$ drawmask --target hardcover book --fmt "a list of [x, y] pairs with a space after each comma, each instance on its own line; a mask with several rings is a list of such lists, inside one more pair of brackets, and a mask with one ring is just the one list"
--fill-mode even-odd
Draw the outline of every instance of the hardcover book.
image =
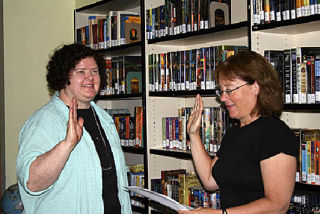
[[221, 25], [226, 25], [230, 24], [231, 16], [231, 1], [229, 0], [222, 0], [224, 1], [218, 0], [211, 0], [210, 2], [209, 11], [210, 23], [210, 27], [213, 27]]
[[141, 41], [141, 17], [137, 15], [129, 15], [123, 17], [124, 27], [124, 43], [126, 44], [130, 44], [136, 42]]

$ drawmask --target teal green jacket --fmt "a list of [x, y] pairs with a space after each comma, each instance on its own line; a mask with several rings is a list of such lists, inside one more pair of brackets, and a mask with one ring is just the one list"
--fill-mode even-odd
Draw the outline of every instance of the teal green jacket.
[[[59, 214], [63, 213], [74, 214], [101, 214], [104, 212], [102, 194], [102, 175], [100, 161], [93, 142], [88, 132], [84, 128], [82, 138], [71, 153], [66, 164], [57, 180], [48, 188], [42, 191], [34, 192], [28, 189], [26, 185], [29, 175], [29, 169], [32, 162], [40, 155], [45, 153], [50, 150], [61, 141], [65, 139], [67, 128], [69, 110], [65, 104], [58, 97], [59, 93], [55, 93], [51, 100], [44, 106], [34, 113], [26, 122], [20, 131], [19, 140], [19, 149], [16, 168], [18, 179], [19, 189], [24, 207], [24, 212], [29, 214]], [[112, 118], [107, 112], [93, 102], [91, 102], [100, 120], [102, 126], [107, 136], [113, 153], [117, 176], [118, 188], [118, 195], [121, 206], [122, 214], [132, 214], [129, 193], [123, 189], [128, 185], [127, 176], [127, 169], [119, 138]]]

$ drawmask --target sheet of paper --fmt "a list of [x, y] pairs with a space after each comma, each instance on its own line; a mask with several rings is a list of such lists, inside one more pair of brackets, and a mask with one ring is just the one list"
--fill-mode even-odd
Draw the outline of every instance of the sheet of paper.
[[126, 187], [126, 189], [132, 191], [145, 197], [149, 199], [157, 202], [174, 210], [189, 210], [193, 209], [193, 208], [186, 205], [183, 205], [171, 198], [167, 196], [150, 190], [135, 186], [128, 186], [130, 187]]

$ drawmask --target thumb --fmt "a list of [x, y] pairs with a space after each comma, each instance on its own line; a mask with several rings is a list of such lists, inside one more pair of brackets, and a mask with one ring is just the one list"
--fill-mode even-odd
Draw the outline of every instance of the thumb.
[[83, 127], [84, 121], [85, 120], [81, 117], [79, 117], [78, 121], [78, 125], [81, 127]]

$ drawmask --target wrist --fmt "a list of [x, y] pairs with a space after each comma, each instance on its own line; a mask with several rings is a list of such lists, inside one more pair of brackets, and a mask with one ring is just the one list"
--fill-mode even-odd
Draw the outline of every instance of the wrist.
[[195, 140], [199, 140], [200, 139], [201, 141], [200, 133], [198, 132], [193, 132], [195, 133], [188, 134], [191, 141], [192, 139], [194, 141]]
[[61, 148], [65, 151], [70, 151], [70, 152], [74, 149], [75, 145], [71, 142], [67, 140], [63, 140], [60, 142]]

